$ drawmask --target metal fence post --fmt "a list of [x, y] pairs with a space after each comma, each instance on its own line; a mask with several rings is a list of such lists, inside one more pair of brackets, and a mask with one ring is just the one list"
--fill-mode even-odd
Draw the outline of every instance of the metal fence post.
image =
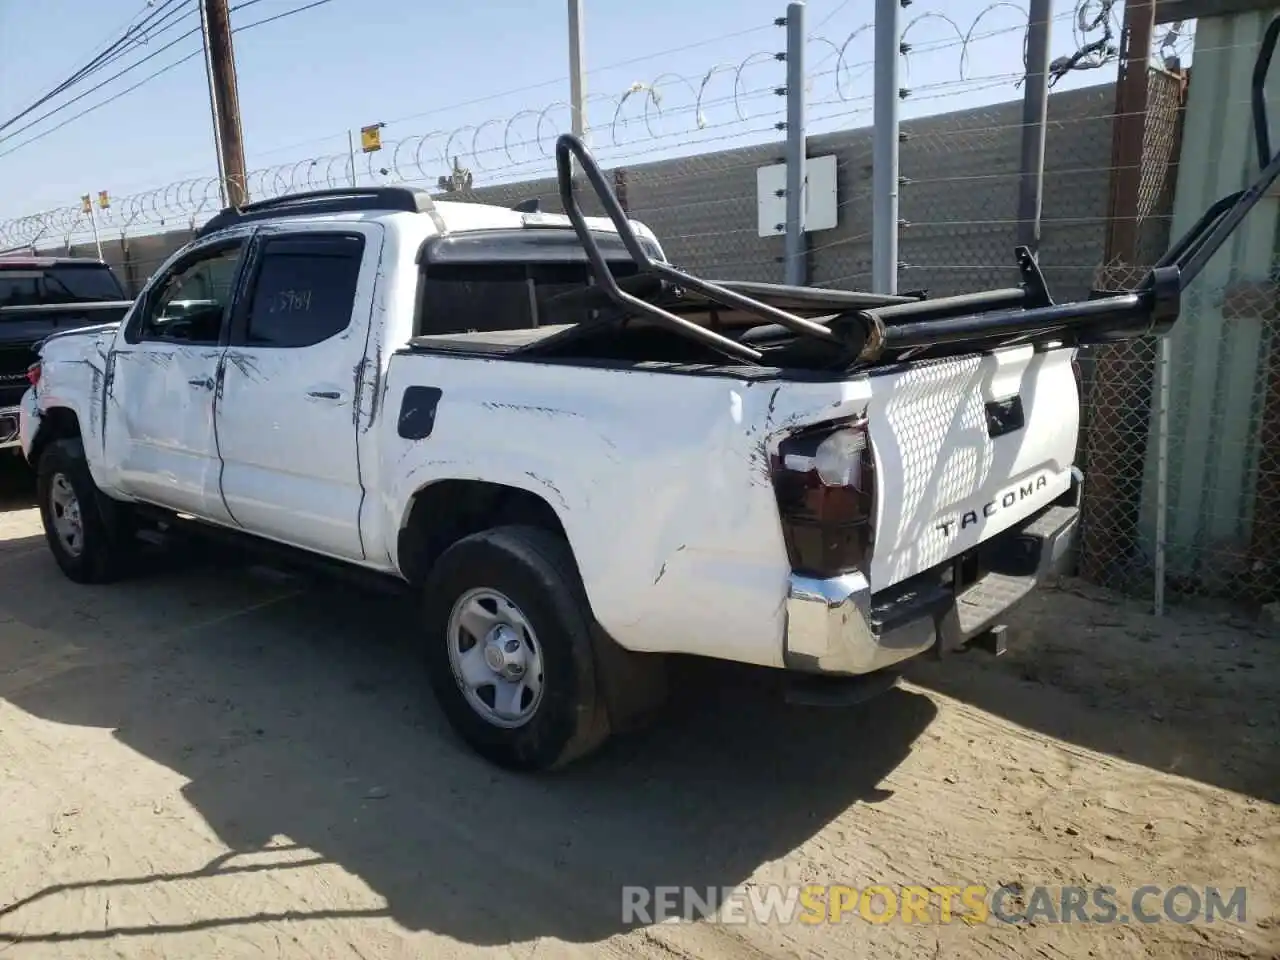
[[[104, 259], [102, 246], [93, 205], [90, 199], [88, 210], [89, 219], [92, 231], [92, 235], [97, 257], [100, 261]], [[68, 250], [70, 247], [70, 242], [68, 239]]]
[[1153, 614], [1157, 617], [1163, 616], [1165, 603], [1166, 556], [1169, 458], [1169, 411], [1171, 343], [1167, 334], [1159, 338], [1157, 348], [1155, 401], [1156, 405], [1156, 451], [1155, 536], [1153, 566]]
[[806, 42], [805, 21], [805, 3], [794, 0], [787, 7], [786, 97], [787, 95], [785, 283], [802, 286], [807, 280], [805, 240], [805, 192], [806, 170], [805, 92], [806, 83], [804, 51]]
[[899, 0], [876, 0], [874, 23], [874, 90], [872, 292], [884, 294], [897, 294], [898, 237], [899, 137], [899, 58], [901, 54], [901, 34], [899, 22]]
[[1049, 89], [1050, 46], [1052, 0], [1031, 0], [1027, 33], [1026, 87], [1024, 94], [1019, 211], [1019, 244], [1028, 246], [1037, 257], [1040, 239], [1045, 155], [1047, 104]]
[[[585, 44], [585, 33], [583, 19], [583, 0], [568, 0], [568, 45], [569, 51], [571, 132], [586, 144], [590, 145], [587, 138], [588, 126], [586, 110], [586, 85], [583, 67], [583, 51]], [[572, 158], [570, 168], [576, 176], [580, 171], [576, 160]]]

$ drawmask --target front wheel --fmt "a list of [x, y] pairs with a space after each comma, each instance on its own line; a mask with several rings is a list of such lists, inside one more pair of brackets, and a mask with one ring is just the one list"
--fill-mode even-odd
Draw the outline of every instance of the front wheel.
[[81, 583], [104, 583], [118, 578], [125, 573], [132, 555], [130, 538], [122, 506], [112, 502], [99, 491], [90, 474], [81, 439], [71, 438], [52, 442], [40, 456], [37, 466], [37, 495], [47, 542], [58, 566], [70, 580]]
[[608, 725], [597, 689], [590, 632], [591, 616], [571, 552], [561, 536], [536, 528], [508, 525], [464, 538], [448, 549], [433, 568], [426, 585], [425, 612], [427, 669], [438, 700], [453, 729], [478, 753], [500, 767], [528, 771], [556, 768], [597, 748], [608, 735]]

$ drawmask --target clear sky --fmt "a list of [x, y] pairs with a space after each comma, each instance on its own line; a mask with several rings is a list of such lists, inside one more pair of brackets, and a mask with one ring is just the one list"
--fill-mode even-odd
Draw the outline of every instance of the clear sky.
[[[430, 178], [447, 170], [433, 159], [448, 142], [477, 182], [551, 172], [537, 146], [538, 113], [568, 96], [566, 0], [486, 0], [470, 4], [408, 0], [330, 0], [258, 27], [253, 23], [303, 7], [314, 0], [232, 0], [240, 99], [249, 168], [347, 152], [347, 130], [382, 121], [387, 142], [439, 131], [420, 152]], [[772, 23], [787, 10], [783, 0], [585, 0], [585, 58], [593, 143], [603, 159], [640, 161], [773, 139], [784, 103], [771, 89], [784, 83], [785, 66], [766, 55], [784, 49], [785, 31]], [[201, 49], [197, 33], [84, 99], [23, 131], [30, 121], [200, 25], [194, 0], [182, 0], [183, 15], [91, 79], [0, 134], [0, 220], [76, 201], [82, 193], [107, 189], [116, 197], [215, 171], [205, 65], [199, 55], [109, 104], [29, 143], [29, 139], [137, 82], [153, 71]], [[1011, 4], [979, 0], [917, 0], [901, 12], [914, 49], [902, 81], [915, 92], [903, 105], [906, 117], [1019, 98], [1013, 78], [1022, 68], [1022, 13]], [[8, 119], [70, 74], [145, 13], [144, 0], [0, 0], [0, 122]], [[872, 0], [809, 0], [809, 63], [812, 132], [867, 125], [871, 121], [871, 29], [849, 41], [837, 90], [835, 50], [872, 19]], [[1057, 0], [1052, 51], [1055, 57], [1076, 50], [1074, 1]], [[617, 99], [634, 83], [656, 85], [663, 110], [643, 120], [645, 94], [632, 94], [613, 125]], [[734, 69], [716, 72], [703, 94], [702, 130], [695, 119], [694, 91], [712, 66], [740, 64], [752, 54], [735, 85]], [[562, 104], [544, 113], [541, 129], [546, 146], [569, 121]], [[1070, 75], [1058, 89], [1111, 80], [1113, 67]], [[960, 39], [978, 21], [964, 64]], [[391, 153], [371, 156], [385, 164]]]

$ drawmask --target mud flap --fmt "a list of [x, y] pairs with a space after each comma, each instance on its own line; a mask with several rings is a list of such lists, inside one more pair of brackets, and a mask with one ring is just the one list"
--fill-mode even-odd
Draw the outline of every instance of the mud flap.
[[669, 687], [666, 656], [659, 654], [636, 653], [623, 648], [598, 625], [592, 625], [591, 635], [597, 680], [604, 703], [605, 720], [611, 733], [622, 733], [643, 727], [659, 710], [666, 701]]

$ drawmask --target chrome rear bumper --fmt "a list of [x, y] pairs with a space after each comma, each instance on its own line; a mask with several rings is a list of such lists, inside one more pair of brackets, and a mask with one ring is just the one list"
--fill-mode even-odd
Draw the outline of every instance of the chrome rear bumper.
[[1053, 505], [980, 547], [988, 574], [958, 592], [944, 579], [951, 562], [874, 596], [863, 573], [855, 572], [829, 579], [816, 579], [792, 574], [788, 599], [784, 663], [788, 669], [809, 673], [861, 675], [893, 666], [941, 644], [943, 650], [961, 645], [991, 627], [995, 619], [1027, 595], [1044, 576], [1059, 572], [1072, 555], [1079, 519], [1079, 506]]
[[861, 674], [891, 666], [929, 649], [935, 641], [936, 629], [932, 619], [920, 618], [900, 629], [885, 634], [875, 631], [873, 624], [870, 586], [863, 574], [856, 572], [835, 578], [822, 580], [792, 575], [788, 603], [787, 645], [785, 659], [788, 668], [807, 672]]

